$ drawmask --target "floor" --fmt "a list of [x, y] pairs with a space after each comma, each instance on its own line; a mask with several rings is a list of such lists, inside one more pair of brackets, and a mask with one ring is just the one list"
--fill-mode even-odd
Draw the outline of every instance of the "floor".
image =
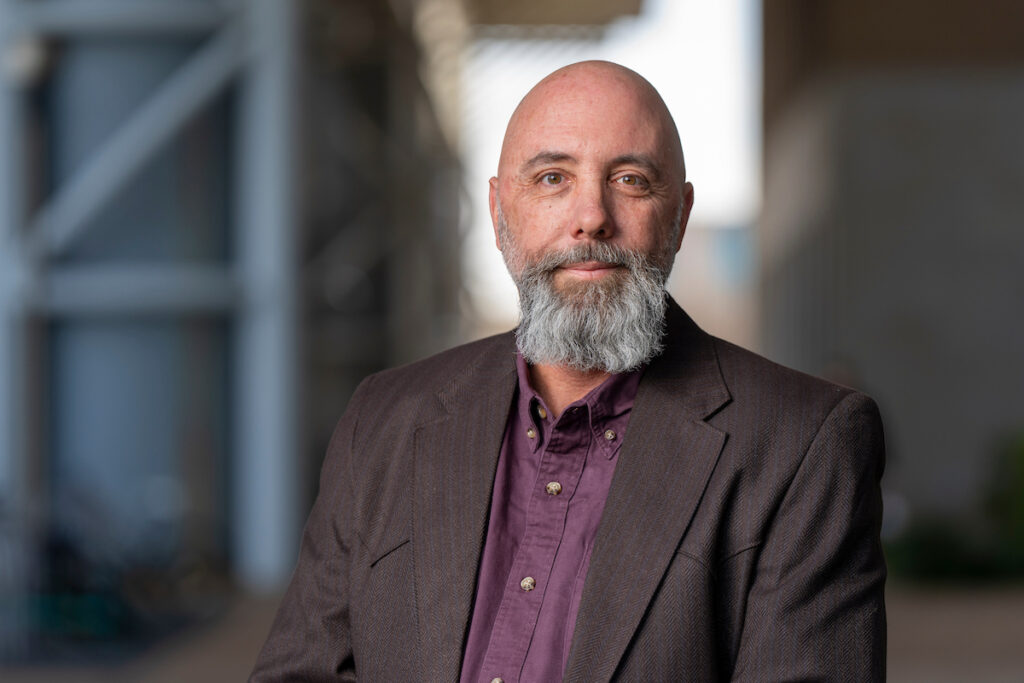
[[968, 681], [976, 683], [1024, 683], [1024, 586], [996, 589], [944, 589], [892, 586], [887, 595], [889, 680], [901, 683], [960, 683]]
[[[899, 683], [937, 683], [971, 681], [975, 683], [1024, 683], [1024, 586], [997, 589], [927, 588], [891, 585], [887, 599], [889, 630], [889, 680]], [[203, 683], [244, 681], [273, 616], [277, 599], [237, 599], [222, 619], [211, 625], [172, 637], [127, 664], [116, 667], [95, 666], [84, 670], [53, 666], [24, 669], [0, 669], [0, 678], [6, 683]]]

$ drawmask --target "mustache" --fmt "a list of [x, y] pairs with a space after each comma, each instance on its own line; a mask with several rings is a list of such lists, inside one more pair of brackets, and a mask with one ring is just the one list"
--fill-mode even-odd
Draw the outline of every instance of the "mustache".
[[599, 242], [582, 244], [567, 249], [549, 252], [538, 259], [528, 264], [524, 270], [524, 275], [541, 275], [553, 273], [556, 269], [581, 262], [598, 262], [614, 266], [621, 266], [632, 269], [646, 260], [643, 254], [614, 245]]

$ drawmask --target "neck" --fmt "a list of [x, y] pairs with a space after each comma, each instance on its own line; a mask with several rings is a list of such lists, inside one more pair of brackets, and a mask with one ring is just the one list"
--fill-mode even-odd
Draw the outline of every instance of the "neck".
[[561, 415], [566, 407], [587, 394], [611, 375], [603, 370], [581, 371], [557, 365], [534, 365], [529, 368], [531, 384], [540, 395], [555, 418]]

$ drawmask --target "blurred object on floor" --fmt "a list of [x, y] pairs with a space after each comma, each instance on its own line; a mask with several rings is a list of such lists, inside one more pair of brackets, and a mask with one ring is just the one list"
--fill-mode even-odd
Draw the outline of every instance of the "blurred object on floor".
[[[914, 515], [912, 511], [896, 511], [904, 520], [901, 530], [883, 536], [890, 574], [903, 579], [930, 582], [940, 581], [970, 583], [1024, 580], [1024, 433], [1001, 439], [996, 451], [993, 473], [982, 492], [984, 506], [973, 514], [957, 517], [935, 514]], [[891, 496], [893, 503], [901, 504], [901, 498]], [[887, 519], [893, 516], [887, 508]]]
[[235, 598], [222, 616], [209, 624], [184, 630], [153, 645], [133, 659], [117, 664], [97, 662], [87, 665], [39, 665], [31, 667], [0, 669], [0, 678], [6, 683], [182, 683], [223, 683], [246, 679], [276, 611], [279, 596]]
[[[889, 631], [888, 665], [890, 683], [1019, 683], [1024, 680], [1024, 632], [1019, 625], [1024, 609], [1024, 584], [990, 589], [926, 588], [894, 584], [887, 591]], [[203, 627], [180, 632], [119, 667], [99, 666], [77, 669], [55, 666], [27, 669], [0, 669], [0, 678], [6, 683], [214, 683], [246, 680], [276, 611], [278, 598], [237, 597], [221, 618]]]
[[1024, 585], [970, 589], [958, 587], [926, 588], [896, 583], [887, 588], [888, 642], [888, 681], [892, 683], [1019, 683], [1024, 679]]

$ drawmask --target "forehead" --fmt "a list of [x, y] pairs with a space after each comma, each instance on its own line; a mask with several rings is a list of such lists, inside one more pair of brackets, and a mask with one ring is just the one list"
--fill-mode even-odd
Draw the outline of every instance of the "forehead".
[[670, 147], [671, 122], [659, 98], [641, 85], [615, 76], [590, 75], [586, 77], [567, 77], [551, 79], [537, 86], [523, 101], [511, 120], [503, 147], [502, 162], [518, 164], [545, 152], [564, 153], [578, 159], [591, 158], [614, 158], [638, 154], [664, 161]]

